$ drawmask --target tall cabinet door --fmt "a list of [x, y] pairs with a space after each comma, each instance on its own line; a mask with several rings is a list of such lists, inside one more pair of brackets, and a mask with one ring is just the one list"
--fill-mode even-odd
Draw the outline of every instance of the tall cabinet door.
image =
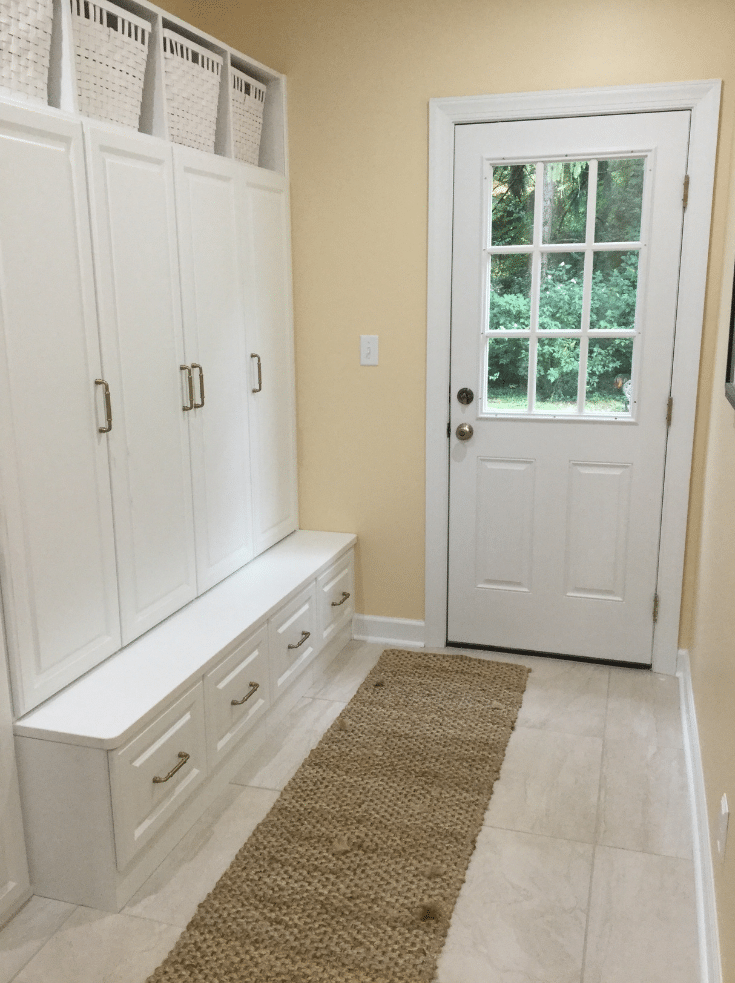
[[193, 599], [197, 594], [188, 423], [182, 391], [184, 354], [171, 146], [141, 134], [118, 134], [99, 126], [85, 125], [103, 362], [114, 400], [115, 424], [109, 440], [123, 644], [130, 641]]
[[250, 409], [254, 549], [257, 555], [298, 528], [297, 499], [293, 334], [289, 217], [285, 178], [281, 175], [241, 164], [238, 180], [238, 212], [242, 239], [243, 277], [246, 287], [251, 370]]
[[249, 561], [253, 555], [251, 515], [248, 416], [248, 353], [246, 344], [243, 292], [236, 214], [236, 176], [239, 166], [233, 161], [178, 146], [174, 148], [176, 198], [179, 235], [186, 361], [193, 369], [195, 408], [190, 415], [198, 586], [201, 593]]
[[85, 182], [81, 124], [19, 107], [1, 106], [0, 111], [0, 425], [1, 429], [0, 478], [4, 514], [2, 528], [2, 586], [16, 711], [23, 714], [119, 648], [120, 638], [107, 442], [105, 410], [99, 352]]
[[7, 676], [4, 670], [5, 648], [2, 636], [2, 624], [0, 620], [0, 928], [31, 894], [24, 837], [13, 736], [10, 696], [7, 684]]

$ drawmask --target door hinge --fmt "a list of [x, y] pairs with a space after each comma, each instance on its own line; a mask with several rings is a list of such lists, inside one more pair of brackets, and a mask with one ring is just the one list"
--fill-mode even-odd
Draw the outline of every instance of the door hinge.
[[682, 202], [683, 206], [683, 210], [686, 210], [688, 204], [689, 188], [690, 176], [687, 174], [684, 179], [683, 195]]
[[670, 396], [668, 400], [667, 409], [666, 422], [667, 428], [670, 428], [672, 420], [673, 410], [673, 397]]
[[659, 601], [659, 596], [657, 593], [654, 595], [653, 606], [653, 610], [652, 615], [654, 624], [658, 621]]

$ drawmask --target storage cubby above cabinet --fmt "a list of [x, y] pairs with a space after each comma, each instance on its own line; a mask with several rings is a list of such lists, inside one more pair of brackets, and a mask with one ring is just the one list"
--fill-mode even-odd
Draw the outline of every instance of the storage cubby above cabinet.
[[[43, 87], [18, 84], [0, 74], [0, 96], [23, 103], [49, 106], [67, 113], [101, 119], [99, 101], [92, 90], [97, 83], [105, 93], [104, 99], [112, 98], [119, 114], [110, 123], [249, 163], [285, 175], [287, 171], [285, 128], [285, 77], [149, 3], [124, 0], [54, 0], [49, 63], [47, 101], [38, 94]], [[211, 124], [197, 122], [196, 113], [205, 110], [208, 101], [213, 113]], [[97, 57], [96, 44], [103, 48], [101, 59]], [[140, 114], [136, 116], [135, 104], [140, 98]]]

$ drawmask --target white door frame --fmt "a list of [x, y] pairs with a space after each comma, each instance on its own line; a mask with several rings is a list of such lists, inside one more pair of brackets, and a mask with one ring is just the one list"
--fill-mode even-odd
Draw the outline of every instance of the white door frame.
[[690, 180], [688, 204], [684, 220], [672, 384], [674, 411], [667, 445], [658, 579], [659, 611], [654, 639], [653, 670], [674, 675], [676, 669], [691, 465], [719, 115], [721, 81], [713, 80], [681, 83], [430, 99], [426, 426], [426, 506], [425, 645], [434, 647], [446, 645], [449, 445], [447, 438], [450, 356], [454, 125], [467, 123], [656, 111], [690, 110], [692, 114], [688, 172]]

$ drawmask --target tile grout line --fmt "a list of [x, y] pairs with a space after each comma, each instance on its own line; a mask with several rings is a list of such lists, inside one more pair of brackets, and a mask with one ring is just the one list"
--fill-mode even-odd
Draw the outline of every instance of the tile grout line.
[[593, 887], [599, 835], [600, 831], [603, 772], [608, 729], [608, 716], [611, 681], [611, 673], [608, 667], [608, 677], [605, 704], [605, 714], [602, 739], [602, 744], [599, 781], [598, 786], [597, 810], [594, 835], [592, 847], [592, 862], [591, 862], [584, 935], [580, 973], [580, 983], [584, 983], [588, 953], [589, 931]]
[[[28, 966], [45, 948], [57, 934], [80, 906], [81, 905], [73, 905], [71, 909], [63, 919], [56, 927], [54, 931], [36, 951], [29, 958], [19, 969], [10, 980], [9, 983], [13, 983]], [[40, 895], [32, 895], [29, 902], [35, 897], [44, 897]], [[55, 899], [44, 899], [47, 900], [57, 900]]]

